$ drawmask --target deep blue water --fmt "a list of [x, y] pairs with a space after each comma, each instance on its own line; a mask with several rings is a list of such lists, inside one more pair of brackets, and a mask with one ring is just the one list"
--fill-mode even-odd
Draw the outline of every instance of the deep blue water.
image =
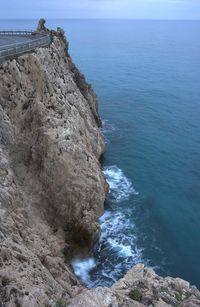
[[[131, 266], [141, 261], [155, 269], [161, 275], [179, 276], [200, 287], [200, 120], [200, 21], [159, 21], [75, 20], [67, 21], [48, 21], [48, 25], [54, 27], [59, 26], [63, 27], [70, 42], [70, 52], [75, 62], [93, 86], [99, 97], [103, 128], [107, 143], [107, 148], [104, 160], [104, 170], [111, 187], [106, 206], [105, 214], [101, 219], [102, 235], [91, 258], [81, 262], [77, 260], [73, 263], [76, 273], [90, 286], [109, 285], [122, 276]], [[0, 21], [0, 28], [31, 28], [37, 23], [33, 21]]]

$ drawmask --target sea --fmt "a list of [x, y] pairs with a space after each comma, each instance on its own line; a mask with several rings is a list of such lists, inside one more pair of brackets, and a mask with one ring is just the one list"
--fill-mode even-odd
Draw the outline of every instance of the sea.
[[[102, 164], [104, 173], [110, 186], [110, 191], [105, 204], [105, 213], [100, 217], [101, 235], [91, 254], [86, 259], [75, 258], [72, 262], [75, 273], [88, 287], [109, 286], [120, 278], [137, 263], [143, 263], [162, 276], [181, 277], [200, 288], [200, 21], [109, 20], [46, 20], [49, 28], [63, 27], [70, 44], [69, 50], [74, 61], [92, 85], [99, 98], [99, 110], [102, 120], [102, 130], [105, 136], [106, 150]], [[34, 29], [37, 24], [37, 20], [0, 20], [0, 29]]]

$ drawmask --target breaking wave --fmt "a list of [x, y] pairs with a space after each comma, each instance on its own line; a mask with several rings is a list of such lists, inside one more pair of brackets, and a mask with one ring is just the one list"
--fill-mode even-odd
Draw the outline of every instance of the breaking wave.
[[112, 201], [119, 202], [129, 199], [129, 198], [131, 194], [138, 195], [138, 192], [136, 192], [130, 180], [126, 177], [121, 169], [114, 165], [114, 166], [105, 167], [103, 172], [110, 187], [110, 191], [109, 196], [111, 197]]

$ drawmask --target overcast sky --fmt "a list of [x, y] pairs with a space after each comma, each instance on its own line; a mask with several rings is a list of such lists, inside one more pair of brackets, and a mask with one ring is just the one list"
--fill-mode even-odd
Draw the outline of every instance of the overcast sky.
[[13, 18], [38, 18], [42, 17], [47, 18], [124, 18], [147, 19], [200, 19], [200, 0], [0, 0], [1, 7], [0, 10], [0, 19]]

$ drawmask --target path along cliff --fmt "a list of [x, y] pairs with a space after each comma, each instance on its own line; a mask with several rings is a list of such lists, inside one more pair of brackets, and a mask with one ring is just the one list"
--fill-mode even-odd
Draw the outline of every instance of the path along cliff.
[[136, 267], [110, 289], [102, 288], [87, 290], [76, 278], [69, 263], [70, 258], [78, 248], [91, 248], [98, 238], [100, 232], [98, 218], [103, 212], [105, 198], [108, 188], [99, 161], [105, 149], [104, 141], [100, 129], [97, 98], [91, 87], [73, 63], [68, 51], [68, 44], [62, 30], [48, 31], [41, 21], [38, 31], [47, 31], [51, 36], [51, 43], [48, 47], [35, 49], [35, 51], [0, 63], [0, 306], [4, 307], [72, 306], [200, 306], [200, 294], [196, 288], [179, 279], [164, 279], [158, 276], [151, 270], [140, 265]]

